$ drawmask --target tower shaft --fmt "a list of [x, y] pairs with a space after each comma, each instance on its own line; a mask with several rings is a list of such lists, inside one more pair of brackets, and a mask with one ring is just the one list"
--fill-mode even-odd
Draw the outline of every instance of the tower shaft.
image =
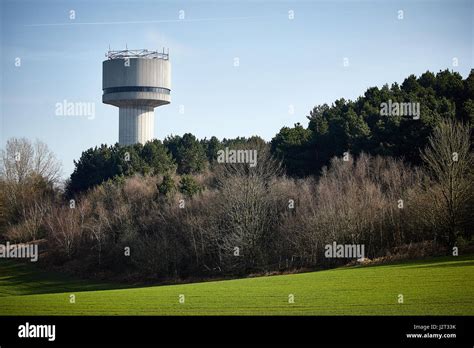
[[148, 141], [153, 139], [154, 119], [154, 107], [146, 106], [140, 106], [123, 107], [119, 107], [119, 144], [124, 145], [129, 145], [137, 143], [145, 144]]

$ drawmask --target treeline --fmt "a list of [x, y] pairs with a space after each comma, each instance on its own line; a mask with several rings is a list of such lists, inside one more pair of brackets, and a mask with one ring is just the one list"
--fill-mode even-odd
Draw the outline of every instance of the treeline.
[[[314, 107], [308, 116], [309, 122], [307, 128], [297, 123], [293, 128], [283, 127], [280, 131], [270, 142], [272, 155], [282, 161], [286, 174], [293, 177], [318, 176], [333, 156], [342, 156], [345, 151], [355, 156], [361, 153], [399, 158], [413, 165], [421, 165], [420, 150], [427, 146], [427, 139], [437, 125], [444, 119], [451, 119], [466, 124], [474, 125], [474, 69], [464, 81], [458, 73], [446, 70], [435, 74], [427, 72], [417, 78], [413, 75], [409, 76], [400, 86], [396, 83], [384, 86], [380, 89], [376, 87], [370, 88], [355, 101], [337, 100], [330, 106], [325, 104]], [[145, 174], [192, 174], [203, 173], [215, 163], [218, 151], [227, 147], [238, 147], [250, 141], [265, 142], [259, 137], [228, 139], [219, 140], [215, 137], [200, 140], [188, 132], [182, 136], [170, 136], [163, 141], [155, 140], [144, 145], [137, 145], [125, 147], [104, 145], [86, 150], [75, 164], [75, 169], [67, 186], [69, 196], [82, 192], [116, 176], [128, 176], [136, 173]], [[398, 104], [407, 103], [419, 105], [418, 115], [381, 115], [382, 103]]]
[[[342, 99], [336, 100], [330, 107], [326, 104], [315, 106], [310, 112], [307, 129], [297, 123], [293, 128], [285, 127], [271, 140], [272, 152], [282, 159], [289, 175], [304, 176], [319, 173], [322, 167], [328, 164], [332, 156], [341, 156], [345, 151], [356, 155], [362, 152], [369, 154], [402, 158], [409, 163], [416, 165], [421, 164], [420, 151], [426, 146], [428, 137], [436, 126], [444, 119], [451, 119], [466, 124], [474, 125], [474, 69], [464, 81], [460, 74], [446, 70], [435, 74], [427, 72], [418, 77], [411, 75], [401, 84], [384, 85], [381, 89], [376, 87], [370, 88], [363, 95], [354, 101]], [[419, 115], [403, 115], [399, 114], [383, 115], [382, 108], [383, 103], [399, 104], [404, 103], [419, 104]]]
[[194, 135], [187, 133], [182, 136], [169, 136], [163, 142], [156, 140], [148, 142], [144, 145], [138, 144], [127, 146], [120, 146], [116, 144], [111, 146], [103, 145], [84, 151], [78, 161], [74, 161], [75, 168], [70, 178], [66, 184], [66, 192], [68, 197], [72, 197], [110, 179], [121, 176], [125, 177], [135, 174], [149, 175], [168, 174], [176, 174], [180, 175], [204, 173], [213, 165], [216, 160], [218, 151], [227, 147], [238, 148], [253, 142], [259, 145], [265, 144], [264, 140], [256, 136], [248, 138], [242, 137], [219, 140], [214, 136], [209, 139], [198, 140]]

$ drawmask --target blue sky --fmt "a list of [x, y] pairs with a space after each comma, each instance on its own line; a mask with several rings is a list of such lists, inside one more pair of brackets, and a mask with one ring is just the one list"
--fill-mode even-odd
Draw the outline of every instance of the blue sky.
[[[369, 87], [402, 81], [409, 75], [449, 68], [466, 77], [473, 66], [473, 2], [453, 0], [439, 1], [112, 1], [1, 1], [1, 24], [1, 80], [0, 135], [2, 148], [9, 137], [23, 137], [45, 141], [63, 163], [65, 177], [73, 171], [73, 159], [78, 159], [83, 150], [102, 143], [113, 144], [118, 140], [118, 108], [101, 103], [101, 66], [109, 46], [113, 49], [136, 48], [159, 49], [169, 47], [172, 66], [172, 104], [155, 109], [155, 137], [162, 140], [168, 135], [190, 132], [201, 138], [215, 136], [219, 138], [258, 135], [269, 141], [283, 126], [291, 126], [297, 122], [307, 124], [306, 116], [316, 104], [331, 103], [338, 98], [355, 99]], [[95, 103], [95, 116], [92, 120], [84, 116], [56, 116], [55, 104], [62, 101]], [[238, 58], [241, 65], [234, 67], [234, 58]], [[289, 19], [289, 10], [294, 10], [294, 19]], [[186, 17], [183, 21], [179, 19], [181, 9]], [[21, 58], [21, 66], [15, 66], [16, 58]], [[70, 10], [75, 11], [75, 19], [70, 19]], [[343, 67], [344, 58], [348, 58], [349, 66]], [[453, 66], [453, 58], [457, 58], [459, 66]], [[179, 112], [180, 105], [184, 105], [184, 114]], [[403, 19], [399, 19], [399, 10], [403, 10]]]

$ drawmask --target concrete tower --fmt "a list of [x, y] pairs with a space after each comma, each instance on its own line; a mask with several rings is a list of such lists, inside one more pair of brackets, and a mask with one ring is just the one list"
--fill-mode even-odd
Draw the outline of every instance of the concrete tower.
[[154, 108], [171, 102], [170, 94], [171, 70], [168, 53], [144, 50], [126, 50], [122, 51], [109, 51], [106, 55], [108, 59], [103, 62], [103, 103], [119, 107], [119, 145], [126, 145], [138, 143], [143, 144], [149, 140], [153, 139], [154, 119]]

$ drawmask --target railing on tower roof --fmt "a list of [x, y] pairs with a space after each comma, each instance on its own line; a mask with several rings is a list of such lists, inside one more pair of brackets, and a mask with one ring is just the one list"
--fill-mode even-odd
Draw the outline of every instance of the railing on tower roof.
[[137, 58], [156, 59], [160, 59], [169, 60], [169, 48], [166, 53], [164, 47], [162, 52], [156, 51], [150, 51], [146, 49], [142, 49], [130, 50], [129, 49], [116, 51], [110, 50], [106, 53], [106, 57], [110, 60], [116, 59]]

